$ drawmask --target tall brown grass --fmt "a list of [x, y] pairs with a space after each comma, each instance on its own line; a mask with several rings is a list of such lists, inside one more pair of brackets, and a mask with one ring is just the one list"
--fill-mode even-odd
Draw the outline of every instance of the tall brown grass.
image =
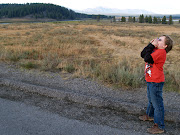
[[0, 24], [0, 48], [1, 46], [0, 55], [0, 61], [13, 62], [25, 68], [38, 68], [42, 70], [46, 70], [63, 71], [71, 73], [76, 76], [91, 78], [116, 87], [131, 88], [137, 88], [143, 86], [144, 83], [143, 78], [144, 63], [140, 56], [141, 51], [152, 39], [164, 34], [170, 35], [175, 40], [175, 45], [172, 51], [168, 53], [167, 60], [164, 67], [166, 76], [166, 89], [170, 91], [180, 91], [180, 48], [180, 24], [168, 25], [162, 25], [131, 23], [120, 23], [100, 22], [86, 21], [84, 22], [71, 22], [49, 23], [38, 23], [30, 24], [32, 23], [12, 24]]

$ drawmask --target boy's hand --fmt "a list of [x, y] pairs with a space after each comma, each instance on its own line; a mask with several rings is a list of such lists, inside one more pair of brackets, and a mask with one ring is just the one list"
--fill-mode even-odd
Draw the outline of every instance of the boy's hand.
[[153, 39], [150, 43], [154, 45], [156, 48], [158, 45], [158, 39]]

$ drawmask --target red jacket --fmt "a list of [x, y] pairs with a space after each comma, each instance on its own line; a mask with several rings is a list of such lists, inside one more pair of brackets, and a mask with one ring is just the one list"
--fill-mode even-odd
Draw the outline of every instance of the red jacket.
[[154, 82], [158, 83], [166, 81], [165, 80], [165, 78], [163, 70], [163, 66], [165, 62], [166, 58], [166, 51], [163, 49], [154, 49], [154, 52], [151, 53], [152, 58], [154, 62], [153, 64], [150, 64], [146, 62], [145, 67], [145, 78], [147, 82]]

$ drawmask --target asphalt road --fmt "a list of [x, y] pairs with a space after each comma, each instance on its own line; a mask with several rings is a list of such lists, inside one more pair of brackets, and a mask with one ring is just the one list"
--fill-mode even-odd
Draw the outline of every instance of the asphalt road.
[[[45, 97], [35, 94], [30, 93], [26, 93], [6, 87], [1, 86], [0, 89], [0, 135], [146, 135], [146, 129], [154, 123], [148, 122], [143, 122], [139, 121], [137, 116], [126, 114], [122, 112], [118, 112], [107, 108], [99, 108], [76, 103], [68, 101]], [[167, 130], [165, 134], [178, 135], [179, 132], [178, 125], [174, 123], [166, 123], [167, 127]]]
[[19, 102], [11, 101], [4, 99], [0, 99], [0, 109], [1, 107], [0, 116], [0, 134], [3, 135], [112, 135], [129, 134], [127, 135], [134, 134], [121, 128], [121, 130], [102, 125], [97, 125], [91, 124], [77, 120], [75, 120], [60, 116], [41, 109], [37, 107], [27, 105], [23, 103]]

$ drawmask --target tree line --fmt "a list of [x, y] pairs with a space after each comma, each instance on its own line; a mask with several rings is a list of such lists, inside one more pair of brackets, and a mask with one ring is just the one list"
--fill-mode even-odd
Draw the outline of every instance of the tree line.
[[[32, 18], [49, 18], [59, 20], [65, 20], [69, 19], [71, 20], [78, 19], [89, 18], [96, 19], [97, 17], [97, 15], [91, 15], [79, 13], [76, 13], [75, 11], [68, 9], [67, 8], [52, 4], [36, 3], [27, 3], [25, 4], [0, 4], [0, 18], [6, 18], [23, 17], [28, 16]], [[106, 18], [109, 16], [101, 15], [100, 14], [100, 18]]]
[[138, 17], [133, 17], [131, 16], [127, 17], [123, 16], [117, 20], [115, 16], [112, 17], [111, 22], [117, 22], [115, 21], [124, 22], [133, 22], [146, 23], [161, 24], [169, 24], [169, 25], [173, 24], [173, 19], [171, 14], [169, 17], [169, 18], [168, 22], [166, 16], [165, 16], [162, 18], [153, 16], [155, 17], [150, 16], [152, 15], [147, 16], [146, 14], [145, 18], [143, 14], [142, 14], [137, 18]]
[[168, 22], [166, 16], [163, 16], [162, 20], [160, 17], [154, 17], [156, 16], [152, 17], [151, 15], [149, 16], [146, 15], [145, 18], [143, 14], [139, 16], [139, 23], [147, 23], [160, 24], [160, 23], [165, 24], [169, 24], [169, 25], [173, 24], [173, 22], [172, 15], [169, 16], [169, 19]]

